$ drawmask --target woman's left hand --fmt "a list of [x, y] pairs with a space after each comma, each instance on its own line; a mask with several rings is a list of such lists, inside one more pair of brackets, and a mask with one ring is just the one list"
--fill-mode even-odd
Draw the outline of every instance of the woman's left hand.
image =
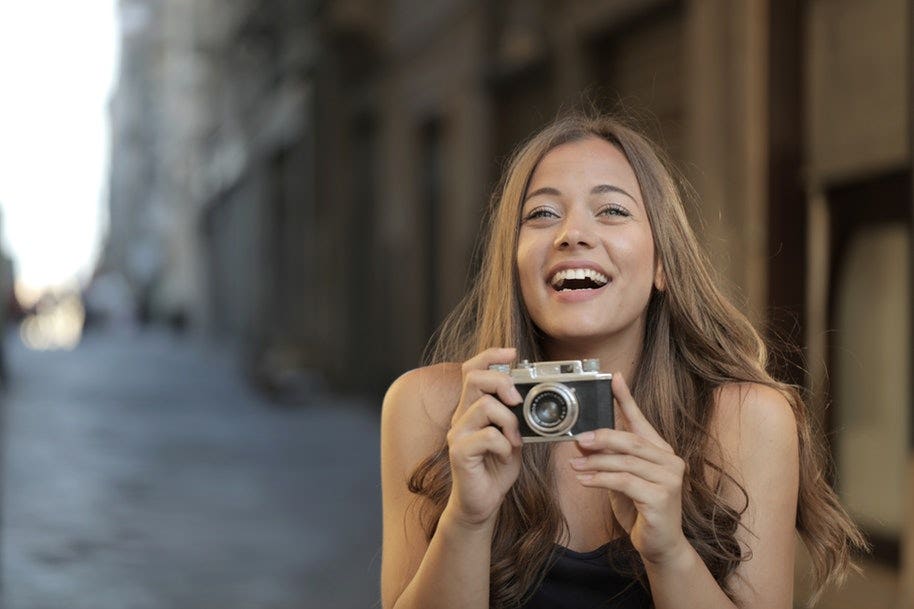
[[682, 529], [681, 516], [681, 492], [685, 467], [684, 461], [674, 453], [672, 448], [656, 431], [637, 406], [622, 375], [614, 374], [612, 382], [613, 393], [619, 406], [616, 410], [615, 429], [601, 429], [577, 435], [576, 440], [584, 455], [570, 462], [583, 486], [609, 489], [612, 508], [616, 518], [629, 535], [633, 545], [644, 561], [659, 564], [674, 558], [689, 547]]

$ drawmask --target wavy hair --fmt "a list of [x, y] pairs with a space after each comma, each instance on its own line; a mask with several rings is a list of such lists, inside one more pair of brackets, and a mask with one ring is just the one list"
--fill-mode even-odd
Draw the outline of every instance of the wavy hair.
[[[829, 583], [842, 581], [851, 565], [851, 550], [868, 545], [828, 484], [827, 457], [797, 387], [777, 381], [769, 373], [766, 344], [745, 316], [732, 305], [717, 286], [710, 265], [687, 220], [678, 183], [658, 149], [641, 134], [613, 117], [577, 115], [560, 118], [535, 135], [515, 152], [493, 197], [488, 219], [488, 233], [478, 277], [459, 306], [449, 316], [430, 345], [429, 362], [462, 361], [489, 347], [516, 346], [519, 358], [543, 359], [539, 335], [522, 302], [515, 259], [523, 198], [535, 168], [546, 153], [563, 144], [597, 136], [611, 143], [625, 155], [639, 183], [652, 231], [656, 255], [667, 277], [664, 291], [653, 290], [649, 300], [642, 353], [631, 386], [644, 415], [687, 464], [682, 497], [683, 531], [718, 583], [729, 594], [728, 578], [747, 556], [736, 535], [749, 499], [740, 483], [726, 473], [716, 441], [709, 433], [717, 389], [728, 383], [758, 383], [780, 390], [794, 411], [799, 435], [799, 489], [796, 527], [811, 556], [816, 587], [813, 603]], [[492, 548], [490, 603], [493, 609], [517, 607], [531, 594], [549, 566], [556, 539], [567, 539], [567, 525], [556, 502], [550, 444], [526, 445], [520, 474], [499, 510]], [[449, 496], [451, 480], [446, 443], [417, 466], [409, 481], [409, 489], [422, 499], [418, 506], [425, 531], [430, 540]], [[611, 560], [647, 588], [647, 580], [640, 557], [626, 538]], [[731, 483], [743, 494], [743, 504], [735, 508], [724, 500], [724, 487]]]

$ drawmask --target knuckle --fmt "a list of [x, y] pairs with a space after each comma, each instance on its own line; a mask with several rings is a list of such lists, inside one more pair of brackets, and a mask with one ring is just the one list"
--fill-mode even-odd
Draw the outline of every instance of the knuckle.
[[490, 396], [486, 396], [482, 396], [475, 402], [473, 407], [476, 414], [487, 419], [491, 419], [491, 411], [492, 405], [490, 400]]
[[633, 481], [633, 477], [627, 473], [623, 472], [616, 475], [617, 483], [617, 487], [622, 491], [627, 493], [632, 490]]
[[487, 426], [483, 431], [484, 436], [487, 441], [492, 442], [496, 442], [502, 437], [502, 433], [498, 429], [493, 426]]
[[493, 450], [498, 454], [503, 457], [509, 457], [512, 451], [512, 448], [510, 444], [503, 436], [500, 435], [494, 445]]
[[500, 398], [494, 396], [493, 401], [493, 406], [495, 411], [505, 419], [504, 415], [508, 414], [511, 412], [509, 407], [506, 403], [502, 402]]
[[629, 438], [629, 445], [633, 450], [638, 451], [642, 450], [647, 446], [647, 442], [640, 436], [632, 434]]
[[481, 407], [483, 410], [490, 418], [498, 413], [501, 404], [496, 397], [489, 394], [486, 394], [481, 400]]

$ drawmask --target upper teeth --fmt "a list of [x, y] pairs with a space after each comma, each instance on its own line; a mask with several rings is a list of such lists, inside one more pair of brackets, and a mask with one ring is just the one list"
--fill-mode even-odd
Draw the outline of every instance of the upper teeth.
[[561, 270], [554, 274], [550, 281], [553, 286], [559, 286], [564, 280], [577, 279], [589, 279], [600, 285], [608, 284], [608, 278], [600, 272], [587, 268], [579, 268], [577, 269], [567, 269]]

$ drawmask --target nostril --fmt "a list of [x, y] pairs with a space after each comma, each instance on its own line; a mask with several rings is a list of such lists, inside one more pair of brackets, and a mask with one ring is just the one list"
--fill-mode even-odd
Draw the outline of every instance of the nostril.
[[589, 248], [594, 246], [593, 236], [579, 228], [572, 228], [570, 227], [565, 230], [560, 232], [557, 236], [555, 244], [556, 249], [565, 249], [573, 247], [578, 247]]

